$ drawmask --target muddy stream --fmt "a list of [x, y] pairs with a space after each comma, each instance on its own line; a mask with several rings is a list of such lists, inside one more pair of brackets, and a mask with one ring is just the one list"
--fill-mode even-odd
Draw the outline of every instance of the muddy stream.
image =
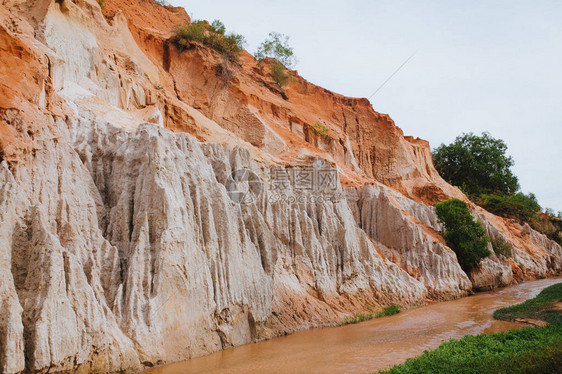
[[390, 367], [420, 354], [425, 350], [438, 347], [442, 341], [461, 337], [465, 335], [497, 332], [521, 327], [518, 324], [494, 320], [492, 316], [494, 310], [535, 297], [543, 288], [562, 281], [561, 277], [528, 282], [452, 301], [436, 303], [405, 311], [397, 315], [372, 320], [358, 324], [339, 327], [315, 329], [295, 333], [291, 335], [225, 350], [203, 357], [147, 370], [144, 374], [239, 373], [371, 373], [381, 369]]

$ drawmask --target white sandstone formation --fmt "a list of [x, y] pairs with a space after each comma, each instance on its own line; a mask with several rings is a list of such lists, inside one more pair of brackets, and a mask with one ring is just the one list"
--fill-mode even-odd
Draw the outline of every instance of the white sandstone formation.
[[[23, 74], [11, 82], [20, 92], [9, 100], [0, 96], [0, 126], [0, 136], [10, 137], [13, 162], [0, 159], [0, 374], [40, 373], [80, 369], [86, 372], [138, 371], [144, 367], [181, 360], [310, 327], [336, 324], [349, 314], [395, 303], [407, 307], [423, 304], [428, 298], [438, 300], [460, 297], [474, 290], [512, 284], [516, 273], [521, 278], [559, 273], [562, 267], [562, 247], [526, 226], [522, 229], [475, 207], [474, 212], [492, 238], [503, 237], [514, 246], [512, 259], [494, 254], [469, 276], [461, 269], [452, 250], [445, 245], [434, 209], [374, 180], [360, 187], [337, 187], [343, 198], [332, 201], [314, 201], [311, 193], [288, 186], [285, 194], [296, 203], [272, 200], [266, 175], [273, 168], [291, 168], [291, 160], [275, 158], [292, 145], [281, 126], [263, 120], [265, 144], [260, 150], [179, 98], [174, 77], [167, 77], [136, 43], [121, 12], [108, 23], [95, 0], [5, 0], [0, 8], [1, 59], [12, 53]], [[402, 142], [401, 164], [368, 150], [360, 158], [353, 154], [350, 138], [340, 143], [322, 138], [318, 146], [343, 154], [322, 159], [310, 144], [293, 154], [293, 162], [323, 168], [339, 157], [348, 161], [336, 165], [343, 174], [362, 173], [360, 163], [388, 161], [388, 165], [409, 165], [406, 172], [392, 166], [392, 175], [412, 175], [410, 191], [418, 180], [437, 173], [428, 169], [422, 176], [416, 166], [427, 164], [428, 154], [420, 144]], [[249, 169], [261, 178], [264, 190], [255, 202], [241, 206], [230, 199], [226, 181], [238, 169]], [[248, 102], [240, 118], [258, 118], [259, 111], [284, 112], [281, 107], [256, 108]], [[389, 121], [380, 125], [391, 142], [402, 136]], [[163, 128], [174, 119], [184, 122], [174, 130], [191, 131], [199, 137]], [[170, 98], [160, 83], [165, 77], [175, 95]], [[226, 105], [226, 96], [217, 98], [217, 105]], [[416, 153], [417, 161], [408, 159], [410, 153]]]

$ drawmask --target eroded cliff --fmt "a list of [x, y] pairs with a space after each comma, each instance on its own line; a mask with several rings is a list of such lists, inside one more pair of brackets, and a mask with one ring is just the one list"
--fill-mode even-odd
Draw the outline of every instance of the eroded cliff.
[[[103, 12], [94, 0], [6, 0], [0, 9], [0, 258], [0, 369], [1, 373], [40, 372], [75, 369], [109, 371], [130, 370], [183, 359], [309, 327], [336, 323], [350, 313], [395, 303], [407, 307], [424, 303], [428, 299], [447, 299], [529, 278], [561, 272], [562, 247], [526, 226], [491, 215], [476, 206], [470, 205], [492, 238], [501, 236], [514, 245], [512, 259], [493, 254], [475, 273], [466, 275], [440, 235], [441, 226], [430, 203], [452, 197], [467, 198], [440, 178], [432, 164], [428, 143], [404, 136], [388, 116], [375, 112], [366, 99], [351, 99], [324, 90], [300, 78], [281, 91], [267, 75], [258, 70], [251, 56], [243, 53], [239, 63], [228, 62], [212, 50], [197, 44], [180, 54], [171, 43], [173, 26], [189, 20], [184, 10], [163, 7], [151, 1], [108, 1]], [[295, 166], [312, 170], [337, 169], [336, 200], [319, 201], [288, 178], [283, 200], [272, 199], [270, 172], [288, 175]], [[235, 170], [248, 170], [259, 177], [261, 192], [251, 204], [238, 204], [230, 197], [228, 182]], [[330, 129], [327, 137], [312, 131], [318, 121]]]

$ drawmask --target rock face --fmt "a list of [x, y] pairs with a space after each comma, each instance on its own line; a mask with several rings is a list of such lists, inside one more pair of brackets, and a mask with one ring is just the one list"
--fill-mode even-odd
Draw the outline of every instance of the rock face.
[[3, 315], [3, 338], [12, 344], [3, 347], [7, 373], [23, 370], [26, 356], [28, 370], [69, 369], [79, 364], [121, 370], [147, 363], [170, 362], [312, 326], [338, 322], [348, 311], [359, 310], [367, 303], [380, 306], [395, 302], [406, 306], [423, 303], [428, 290], [398, 266], [380, 256], [371, 240], [356, 224], [347, 201], [292, 205], [269, 201], [264, 193], [255, 204], [239, 205], [230, 200], [224, 184], [232, 169], [249, 168], [259, 172], [260, 165], [251, 160], [248, 150], [201, 143], [188, 134], [174, 134], [153, 124], [143, 124], [133, 133], [106, 124], [102, 126], [77, 123], [64, 138], [73, 140], [74, 150], [66, 143], [46, 142], [16, 181], [3, 162], [2, 167], [2, 197], [0, 205], [8, 216], [3, 221], [4, 238], [12, 238], [1, 246], [10, 266], [5, 269]]
[[[474, 273], [466, 275], [440, 234], [441, 226], [430, 203], [453, 197], [466, 199], [459, 190], [446, 184], [434, 170], [427, 142], [403, 136], [389, 117], [375, 112], [366, 100], [346, 98], [308, 83], [300, 77], [284, 91], [278, 90], [245, 53], [238, 64], [227, 63], [216, 53], [199, 44], [180, 55], [171, 42], [173, 26], [189, 20], [185, 12], [148, 1], [109, 1], [103, 13], [95, 0], [7, 0], [0, 9], [0, 223], [0, 373], [71, 371], [137, 371], [145, 367], [184, 359], [310, 327], [335, 324], [351, 313], [375, 309], [394, 303], [407, 307], [465, 295], [475, 289], [492, 288], [533, 277], [561, 272], [562, 248], [530, 228], [495, 216], [471, 204], [474, 214], [493, 238], [502, 237], [514, 246], [512, 259], [493, 254]], [[273, 198], [271, 172], [287, 176], [297, 166], [316, 170], [336, 168], [336, 199], [323, 200], [288, 179], [283, 200]], [[250, 170], [259, 180], [262, 191], [250, 204], [239, 204], [231, 199], [231, 178], [235, 170]], [[326, 137], [312, 131], [318, 121], [331, 130]]]
[[383, 253], [397, 263], [411, 275], [424, 283], [433, 298], [449, 298], [463, 296], [471, 287], [471, 282], [458, 263], [454, 252], [445, 246], [438, 230], [442, 228], [433, 209], [422, 203], [417, 203], [384, 186], [373, 185], [354, 189], [349, 193], [348, 201], [353, 201], [357, 223], [369, 236], [382, 244]]

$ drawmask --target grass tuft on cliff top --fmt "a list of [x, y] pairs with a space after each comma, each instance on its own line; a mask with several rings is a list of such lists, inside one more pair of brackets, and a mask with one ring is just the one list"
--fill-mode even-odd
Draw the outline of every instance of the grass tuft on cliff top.
[[562, 282], [544, 289], [538, 296], [523, 303], [497, 310], [494, 314], [495, 319], [512, 320], [516, 318], [526, 318], [541, 319], [550, 323], [546, 326], [533, 328], [529, 327], [498, 333], [473, 336], [466, 336], [459, 340], [453, 339], [443, 343], [435, 350], [427, 351], [415, 358], [409, 359], [405, 363], [379, 373], [393, 374], [446, 373], [478, 374], [499, 373], [505, 374], [524, 373], [535, 374], [562, 373], [562, 311], [553, 309], [554, 304], [562, 300]]
[[174, 31], [176, 35], [175, 44], [180, 52], [184, 51], [192, 42], [198, 42], [207, 46], [215, 50], [230, 60], [237, 61], [240, 54], [244, 50], [245, 39], [242, 35], [231, 33], [226, 34], [226, 28], [222, 22], [217, 19], [210, 24], [201, 20], [195, 20], [186, 25], [177, 27]]

